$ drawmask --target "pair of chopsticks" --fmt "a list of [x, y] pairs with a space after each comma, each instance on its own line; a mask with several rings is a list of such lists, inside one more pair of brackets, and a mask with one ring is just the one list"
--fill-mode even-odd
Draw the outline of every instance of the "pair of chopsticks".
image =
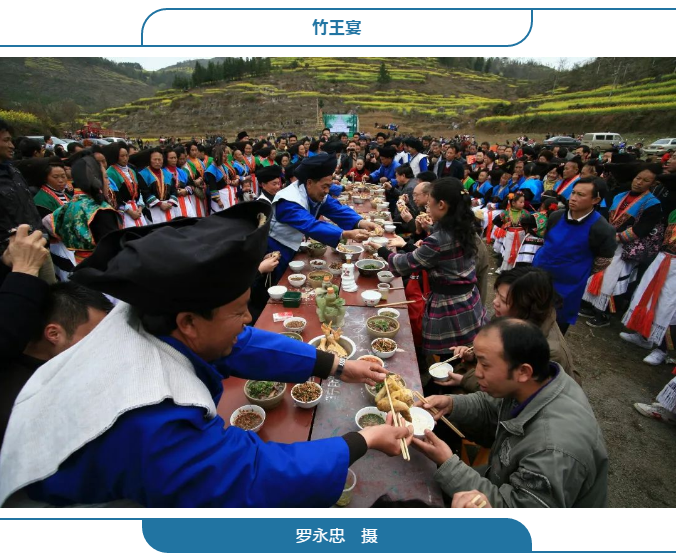
[[[442, 415], [441, 420], [449, 427], [461, 438], [465, 438], [465, 435], [460, 431], [446, 418]], [[416, 391], [411, 391], [416, 395], [418, 399], [424, 402], [427, 402], [425, 398], [421, 394]], [[438, 409], [431, 407], [429, 411], [433, 414], [438, 414]]]
[[[461, 356], [459, 355], [454, 355], [454, 356], [446, 360], [438, 362], [435, 363], [430, 366], [429, 370], [442, 364], [461, 358]], [[474, 348], [475, 347], [470, 347], [466, 352], [466, 353], [473, 352]]]
[[[380, 308], [397, 306], [401, 305], [410, 304], [416, 302], [415, 300], [412, 300], [408, 301], [394, 302], [392, 303], [384, 304], [373, 306], [376, 308]], [[395, 290], [393, 289], [388, 289], [391, 290]]]
[[[399, 413], [395, 412], [386, 377], [386, 379], [384, 382], [391, 410], [396, 427], [401, 427], [400, 417]], [[406, 439], [402, 438], [400, 441], [401, 450], [404, 461], [410, 461], [410, 456], [407, 444], [406, 443]]]
[[479, 508], [483, 508], [487, 503], [484, 499], [478, 506], [477, 502], [481, 497], [481, 495], [477, 494], [470, 502]]

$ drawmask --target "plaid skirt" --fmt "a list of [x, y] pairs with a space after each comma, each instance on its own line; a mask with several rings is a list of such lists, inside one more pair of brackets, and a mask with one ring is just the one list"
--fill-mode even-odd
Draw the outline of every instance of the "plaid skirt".
[[422, 345], [425, 355], [448, 355], [450, 347], [471, 345], [480, 328], [485, 324], [486, 312], [481, 300], [477, 286], [470, 293], [455, 296], [431, 293], [428, 298], [422, 320]]

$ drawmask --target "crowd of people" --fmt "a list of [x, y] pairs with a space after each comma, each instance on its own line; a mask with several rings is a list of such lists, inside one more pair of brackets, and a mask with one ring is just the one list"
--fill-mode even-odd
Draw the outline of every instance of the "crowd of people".
[[[341, 494], [348, 467], [372, 448], [396, 456], [402, 437], [439, 465], [434, 478], [457, 507], [476, 507], [478, 494], [486, 507], [599, 507], [607, 505], [608, 459], [603, 437], [585, 393], [585, 368], [575, 368], [566, 334], [580, 315], [592, 327], [606, 326], [616, 313], [628, 329], [620, 338], [650, 351], [645, 363], [664, 364], [675, 321], [675, 153], [660, 159], [640, 159], [628, 152], [541, 147], [525, 136], [508, 144], [490, 144], [465, 135], [442, 141], [428, 137], [333, 133], [325, 128], [318, 138], [285, 133], [273, 139], [253, 139], [243, 130], [232, 143], [220, 136], [208, 141], [167, 141], [156, 147], [119, 141], [103, 146], [72, 141], [61, 156], [14, 137], [11, 127], [0, 120], [1, 355], [6, 364], [0, 375], [0, 505], [97, 505], [123, 502], [146, 506], [331, 506]], [[278, 281], [307, 237], [336, 248], [343, 240], [368, 241], [376, 226], [348, 206], [344, 195], [367, 185], [381, 185], [399, 233], [386, 247], [370, 244], [404, 282], [408, 296], [425, 300], [412, 304], [410, 315], [426, 399], [421, 405], [462, 425], [477, 443], [490, 449], [488, 468], [479, 471], [462, 462], [450, 442], [430, 431], [420, 440], [392, 422], [330, 439], [291, 444], [264, 443], [258, 436], [224, 424], [215, 409], [228, 376], [298, 382], [331, 375], [346, 382], [376, 384], [387, 375], [379, 363], [347, 360], [251, 326], [267, 301], [267, 285]], [[675, 424], [674, 378], [651, 404], [634, 405], [641, 414]], [[428, 382], [428, 367], [452, 352], [463, 358], [463, 367], [443, 383]], [[498, 268], [491, 300], [487, 283], [492, 254]]]

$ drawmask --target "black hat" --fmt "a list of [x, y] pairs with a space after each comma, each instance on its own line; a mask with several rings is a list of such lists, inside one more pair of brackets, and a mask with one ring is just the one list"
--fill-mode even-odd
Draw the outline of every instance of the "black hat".
[[242, 141], [242, 139], [249, 136], [247, 132], [246, 131], [242, 131], [237, 134], [237, 140], [238, 142]]
[[47, 158], [43, 157], [41, 158], [35, 157], [23, 159], [16, 162], [15, 167], [19, 170], [31, 189], [37, 190], [46, 183], [47, 172], [50, 166], [64, 166], [63, 162], [57, 156], [52, 156]]
[[266, 252], [272, 207], [269, 202], [254, 201], [239, 204], [205, 218], [181, 218], [151, 226], [127, 228], [109, 233], [100, 242], [91, 256], [77, 266], [72, 279], [85, 286], [110, 295], [141, 309], [149, 315], [173, 314], [184, 311], [197, 312], [213, 309], [234, 301], [251, 287], [257, 274], [258, 266]]
[[295, 173], [300, 182], [305, 182], [309, 179], [318, 180], [333, 174], [336, 169], [337, 161], [335, 157], [331, 156], [324, 151], [314, 156], [304, 158], [296, 168]]
[[380, 157], [393, 158], [397, 155], [397, 150], [393, 147], [381, 147], [383, 148], [379, 148], [379, 153]]
[[257, 169], [255, 174], [258, 181], [262, 183], [266, 183], [280, 177], [282, 172], [280, 165], [271, 165], [267, 166], [261, 167]]
[[418, 152], [422, 152], [424, 149], [422, 142], [415, 138], [412, 137], [405, 139], [404, 142], [407, 146], [412, 147]]
[[106, 159], [108, 166], [114, 165], [118, 163], [120, 150], [128, 147], [124, 142], [116, 141], [112, 143], [103, 147], [102, 151]]
[[161, 151], [158, 149], [147, 149], [136, 153], [129, 156], [129, 164], [137, 170], [142, 170], [150, 165], [150, 157], [153, 152]]
[[345, 146], [342, 142], [338, 141], [331, 141], [333, 142], [328, 142], [322, 146], [322, 151], [330, 154], [334, 154], [341, 152], [345, 150]]

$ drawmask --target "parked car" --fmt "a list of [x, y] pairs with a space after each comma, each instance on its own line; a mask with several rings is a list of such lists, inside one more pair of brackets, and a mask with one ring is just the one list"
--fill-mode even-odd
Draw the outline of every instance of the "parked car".
[[567, 136], [556, 136], [544, 141], [543, 145], [552, 147], [553, 146], [560, 146], [570, 148], [575, 148], [580, 146], [580, 141], [574, 138]]
[[616, 147], [620, 144], [626, 142], [620, 134], [611, 132], [596, 132], [594, 133], [586, 133], [583, 137], [582, 144], [594, 148], [602, 149]]
[[[52, 135], [52, 141], [54, 146], [61, 145], [66, 149], [67, 142]], [[41, 146], [45, 145], [44, 135], [39, 136], [27, 136], [26, 138], [34, 140], [38, 142]]]
[[103, 137], [103, 140], [105, 140], [109, 142], [109, 143], [118, 142], [122, 142], [126, 143], [128, 142], [127, 139], [122, 138], [118, 137], [109, 136], [107, 137]]
[[673, 152], [677, 150], [677, 138], [664, 138], [656, 141], [644, 149], [645, 154], [652, 155], [662, 155], [669, 151], [673, 151]]

